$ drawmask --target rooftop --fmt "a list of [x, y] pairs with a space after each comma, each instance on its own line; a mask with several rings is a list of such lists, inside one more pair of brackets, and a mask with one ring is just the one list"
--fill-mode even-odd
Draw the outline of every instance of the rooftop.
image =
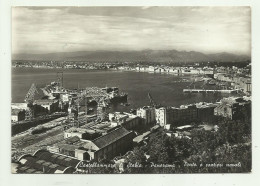
[[26, 109], [27, 107], [27, 103], [12, 103], [11, 106], [12, 109]]
[[74, 159], [63, 155], [51, 153], [51, 152], [44, 150], [38, 150], [32, 155], [28, 154], [23, 156], [19, 158], [19, 164], [17, 168], [17, 173], [70, 173], [74, 172], [76, 168], [80, 161], [81, 160]]
[[57, 102], [58, 102], [58, 100], [44, 99], [38, 99], [40, 100], [35, 100], [34, 103], [37, 104], [51, 104]]
[[97, 147], [102, 148], [110, 144], [127, 135], [131, 133], [131, 132], [127, 130], [123, 127], [119, 127], [121, 128], [118, 128], [98, 138], [92, 141]]
[[147, 136], [152, 133], [149, 131], [146, 132], [138, 136], [133, 139], [134, 142], [139, 143]]
[[20, 112], [25, 111], [24, 109], [12, 109], [11, 111], [11, 115], [18, 115]]
[[185, 125], [183, 126], [177, 127], [177, 129], [182, 129], [194, 127], [191, 125]]

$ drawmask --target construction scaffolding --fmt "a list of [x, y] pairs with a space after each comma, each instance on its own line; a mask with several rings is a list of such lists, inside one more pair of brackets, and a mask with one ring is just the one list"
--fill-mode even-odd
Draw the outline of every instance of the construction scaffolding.
[[[74, 122], [75, 120], [74, 126], [80, 127], [79, 115], [80, 111], [80, 107], [82, 106], [82, 102], [84, 101], [86, 119], [86, 123], [84, 124], [87, 124], [87, 114], [88, 108], [87, 110], [88, 100], [95, 101], [97, 104], [97, 117], [96, 121], [99, 122], [103, 121], [106, 118], [107, 114], [107, 108], [109, 104], [109, 94], [105, 93], [107, 92], [101, 89], [102, 88], [94, 87], [89, 87], [81, 91], [78, 90], [78, 91], [76, 99], [71, 104], [71, 112], [74, 112]], [[69, 116], [68, 119], [69, 121]]]
[[100, 88], [96, 87], [89, 87], [85, 89], [82, 94], [85, 95], [86, 98], [89, 98], [95, 101], [96, 101], [97, 105], [97, 121], [100, 121], [104, 120], [107, 114], [106, 111], [109, 104], [109, 97], [108, 93]]
[[[75, 99], [75, 104], [73, 108], [73, 109], [77, 111], [77, 115], [75, 119], [77, 120], [77, 127], [79, 127], [79, 121], [78, 117], [80, 110], [80, 104], [84, 99], [85, 101], [85, 105], [86, 109], [85, 114], [87, 116], [87, 105], [86, 100], [88, 99], [84, 96], [86, 95], [78, 94], [76, 101]], [[86, 123], [87, 121], [87, 117], [86, 118]]]
[[152, 107], [156, 107], [157, 105], [153, 98], [152, 97], [150, 93], [148, 93], [148, 97], [150, 102], [150, 104]]

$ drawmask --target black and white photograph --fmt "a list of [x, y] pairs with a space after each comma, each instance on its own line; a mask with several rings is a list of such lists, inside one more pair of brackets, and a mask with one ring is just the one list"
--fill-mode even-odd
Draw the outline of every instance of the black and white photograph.
[[11, 11], [11, 102], [11, 114], [10, 119], [11, 135], [11, 174], [144, 174], [245, 173], [250, 174], [252, 170], [252, 114], [251, 97], [252, 93], [251, 74], [251, 6], [81, 6], [12, 6]]

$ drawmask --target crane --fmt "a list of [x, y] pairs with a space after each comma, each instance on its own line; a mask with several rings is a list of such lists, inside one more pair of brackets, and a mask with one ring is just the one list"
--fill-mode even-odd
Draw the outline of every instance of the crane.
[[97, 102], [97, 121], [102, 121], [106, 116], [106, 109], [109, 103], [109, 95], [105, 91], [100, 88], [96, 87], [88, 87], [90, 88], [86, 88], [83, 93], [84, 95], [85, 93], [86, 97], [90, 97]]
[[[85, 105], [86, 109], [85, 113], [87, 116], [87, 108], [86, 99], [85, 95], [79, 94], [78, 93], [77, 98], [75, 101], [75, 104], [72, 108], [72, 110], [76, 111], [75, 116], [76, 121], [77, 119], [78, 128], [79, 126], [79, 120], [78, 116], [80, 108], [80, 104], [84, 99], [85, 101]], [[87, 122], [87, 117], [86, 120]]]
[[34, 118], [34, 112], [33, 105], [35, 94], [38, 93], [37, 89], [35, 84], [33, 83], [30, 88], [28, 92], [25, 97], [25, 103], [27, 103], [27, 108], [25, 114], [25, 120], [30, 120]]
[[63, 71], [59, 71], [58, 73], [57, 71], [57, 80], [59, 88], [63, 88], [64, 84], [63, 86]]
[[[106, 115], [106, 109], [109, 104], [109, 94], [108, 94], [100, 88], [96, 87], [89, 87], [87, 88], [81, 92], [79, 92], [77, 93], [77, 97], [74, 102], [71, 108], [75, 115], [74, 120], [77, 120], [77, 124], [79, 128], [79, 122], [78, 117], [80, 106], [80, 104], [84, 99], [85, 103], [85, 113], [87, 116], [87, 99], [91, 98], [93, 100], [97, 103], [97, 117], [96, 121], [102, 121], [105, 119]], [[86, 121], [87, 123], [87, 119], [86, 117]]]
[[156, 103], [152, 97], [150, 93], [148, 93], [148, 97], [150, 102], [150, 105], [155, 108], [159, 106], [161, 105], [156, 104]]
[[106, 115], [106, 109], [108, 105], [108, 100], [106, 98], [102, 97], [96, 97], [95, 100], [97, 103], [97, 121], [101, 121], [105, 119]]

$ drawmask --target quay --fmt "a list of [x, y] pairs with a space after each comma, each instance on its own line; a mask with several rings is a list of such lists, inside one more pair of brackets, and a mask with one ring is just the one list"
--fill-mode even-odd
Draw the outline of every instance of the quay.
[[183, 89], [183, 92], [186, 93], [204, 93], [202, 92], [209, 93], [226, 93], [230, 94], [231, 93], [235, 93], [239, 92], [239, 89], [225, 90], [227, 89], [221, 90], [217, 90], [201, 89]]

